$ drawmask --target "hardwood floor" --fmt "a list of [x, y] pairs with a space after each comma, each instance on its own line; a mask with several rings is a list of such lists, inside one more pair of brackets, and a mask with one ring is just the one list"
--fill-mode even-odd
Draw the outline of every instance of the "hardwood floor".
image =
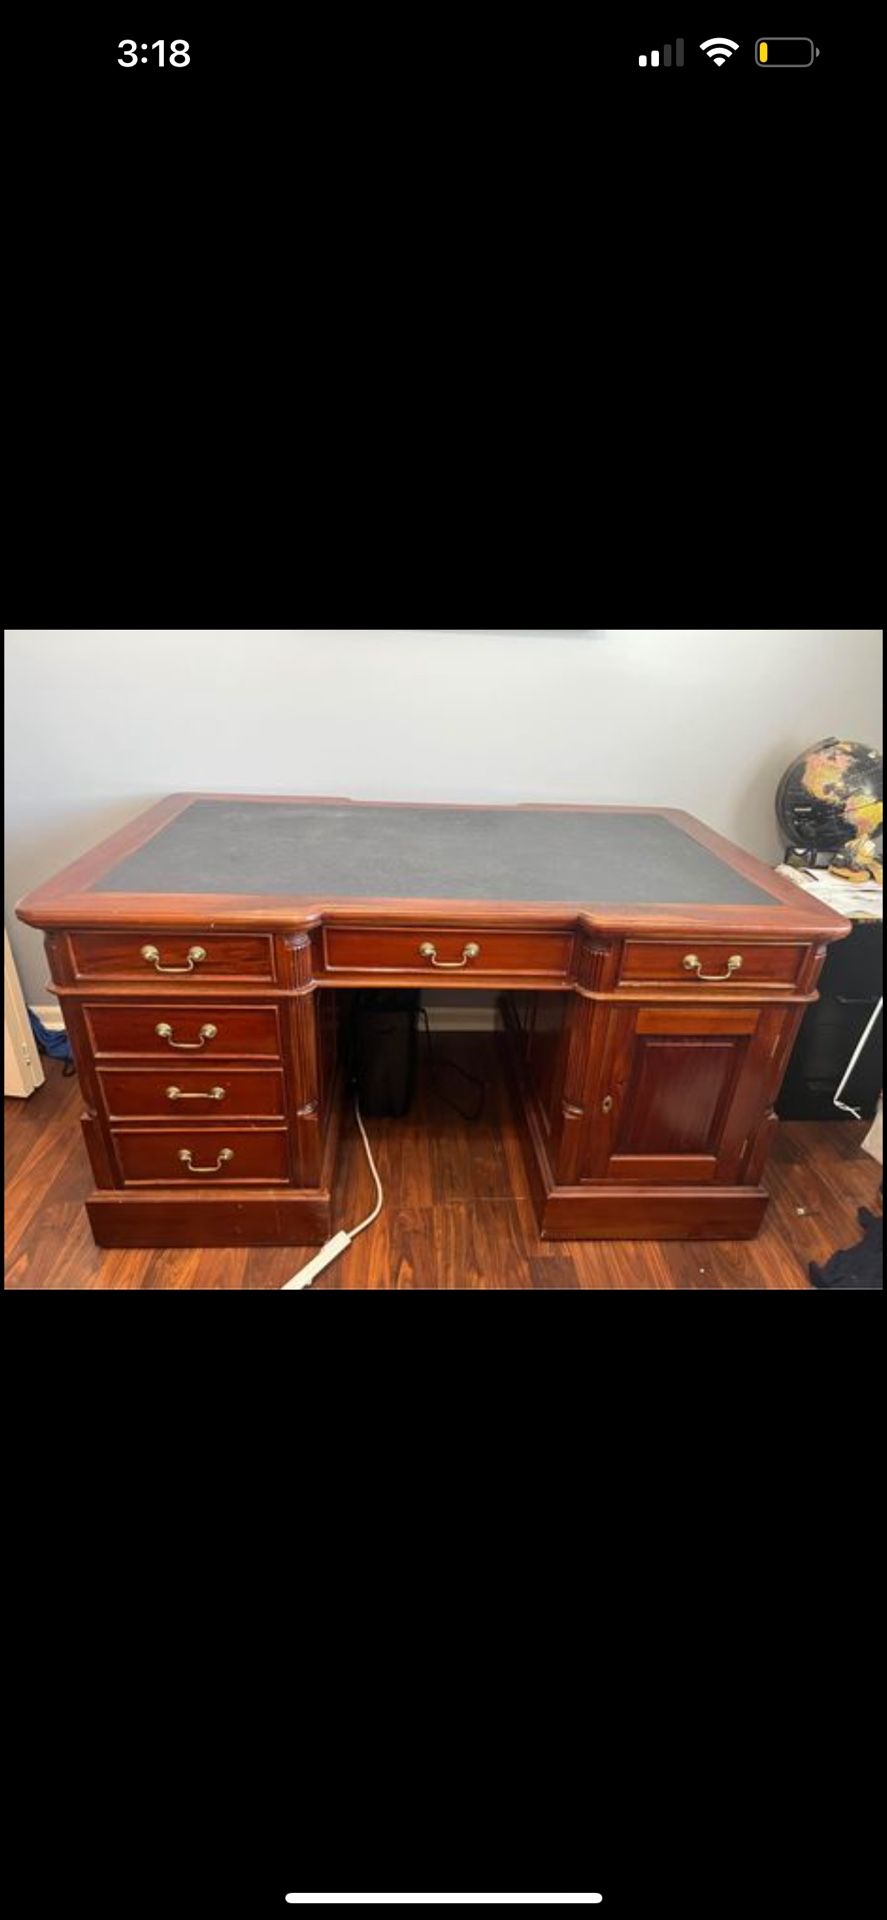
[[[517, 1135], [492, 1035], [435, 1035], [436, 1052], [485, 1078], [484, 1113], [474, 1122], [464, 1120], [440, 1099], [423, 1065], [414, 1113], [402, 1120], [368, 1120], [368, 1130], [385, 1190], [385, 1207], [378, 1221], [314, 1285], [317, 1290], [410, 1288], [771, 1289], [808, 1287], [807, 1264], [859, 1240], [858, 1206], [880, 1211], [881, 1167], [859, 1148], [866, 1123], [782, 1123], [765, 1178], [773, 1199], [758, 1239], [739, 1242], [539, 1242]], [[7, 1287], [24, 1289], [276, 1289], [312, 1256], [313, 1249], [290, 1248], [102, 1250], [95, 1246], [82, 1203], [92, 1184], [78, 1119], [82, 1103], [76, 1078], [63, 1078], [59, 1062], [47, 1060], [45, 1085], [28, 1100], [6, 1099]], [[340, 1179], [335, 1193], [334, 1220], [349, 1225], [369, 1212], [374, 1191], [352, 1114], [345, 1123]], [[454, 1097], [470, 1107], [472, 1090], [439, 1066], [439, 1078]]]

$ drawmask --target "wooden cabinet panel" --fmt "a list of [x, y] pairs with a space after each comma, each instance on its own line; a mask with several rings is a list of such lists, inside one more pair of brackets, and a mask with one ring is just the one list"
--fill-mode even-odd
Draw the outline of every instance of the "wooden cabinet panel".
[[528, 1081], [535, 1099], [540, 1122], [546, 1135], [550, 1136], [557, 1117], [557, 1095], [563, 1077], [565, 1023], [574, 997], [568, 993], [530, 993], [518, 996], [509, 996], [506, 1005], [509, 1012], [515, 999], [520, 1003], [514, 1008], [513, 1031], [518, 1036]]
[[277, 1007], [271, 1006], [165, 1003], [130, 1005], [119, 1003], [85, 1004], [83, 1011], [95, 1056], [163, 1055], [173, 1061], [192, 1061], [199, 1055], [207, 1060], [227, 1055], [240, 1058], [281, 1056]]
[[690, 991], [713, 983], [740, 990], [745, 987], [790, 988], [795, 984], [806, 949], [805, 945], [757, 943], [741, 941], [710, 942], [696, 935], [680, 941], [647, 941], [627, 939], [624, 945], [619, 975], [619, 985], [683, 984]]
[[113, 1131], [111, 1136], [125, 1185], [138, 1184], [167, 1185], [187, 1182], [209, 1187], [255, 1183], [265, 1185], [289, 1181], [287, 1133], [284, 1128], [244, 1130], [233, 1128], [202, 1129], [157, 1128]]
[[283, 1076], [281, 1070], [253, 1071], [222, 1066], [200, 1070], [176, 1068], [157, 1071], [138, 1069], [101, 1070], [98, 1076], [103, 1105], [110, 1120], [162, 1118], [180, 1124], [185, 1120], [198, 1123], [226, 1121], [232, 1116], [250, 1119], [283, 1118], [285, 1111]]
[[[750, 1104], [748, 1078], [762, 1077], [767, 1051], [755, 1041], [761, 1018], [756, 1008], [680, 1010], [681, 1008], [611, 1009], [591, 1111], [584, 1178], [654, 1183], [687, 1182], [693, 1184], [736, 1178], [746, 1141], [737, 1139], [731, 1119], [743, 1088], [742, 1112]], [[778, 1030], [781, 1016], [772, 1014]]]
[[698, 1038], [685, 1040], [661, 1037], [638, 1041], [633, 1051], [630, 1081], [624, 1092], [613, 1142], [613, 1156], [699, 1154], [710, 1154], [737, 1065], [737, 1044], [731, 1039]]
[[113, 933], [72, 932], [69, 937], [75, 977], [85, 979], [136, 979], [147, 981], [169, 974], [179, 984], [192, 980], [199, 991], [200, 981], [208, 978], [271, 981], [275, 979], [273, 941], [267, 936], [165, 932], [153, 933], [147, 926], [145, 931]]
[[640, 1034], [696, 1036], [707, 1034], [722, 1034], [737, 1035], [754, 1033], [759, 1025], [760, 1011], [755, 1007], [732, 1010], [716, 1007], [693, 1008], [678, 1006], [640, 1009], [635, 1018], [635, 1031]]

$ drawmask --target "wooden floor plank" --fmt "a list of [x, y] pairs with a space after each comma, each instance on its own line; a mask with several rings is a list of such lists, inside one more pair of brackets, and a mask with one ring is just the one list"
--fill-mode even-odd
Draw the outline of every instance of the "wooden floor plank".
[[8, 1253], [17, 1252], [44, 1206], [82, 1195], [91, 1189], [88, 1161], [75, 1113], [67, 1110], [67, 1103], [53, 1111], [49, 1090], [53, 1083], [48, 1079], [31, 1099], [44, 1099], [45, 1124], [35, 1135], [30, 1150], [6, 1185], [5, 1204], [6, 1241]]
[[4, 1097], [4, 1169], [7, 1188], [21, 1165], [30, 1153], [37, 1138], [46, 1127], [48, 1105], [60, 1116], [65, 1112], [78, 1115], [82, 1107], [82, 1097], [76, 1077], [61, 1075], [56, 1065], [51, 1070], [54, 1091], [45, 1099], [46, 1084], [27, 1097]]
[[[573, 1242], [540, 1240], [514, 1119], [495, 1046], [485, 1035], [435, 1035], [435, 1086], [423, 1057], [413, 1112], [401, 1118], [369, 1119], [366, 1123], [387, 1196], [383, 1213], [314, 1284], [315, 1290], [771, 1290], [808, 1288], [808, 1264], [860, 1240], [859, 1205], [880, 1213], [881, 1166], [860, 1150], [866, 1126], [849, 1121], [781, 1124], [765, 1178], [773, 1198], [758, 1239], [735, 1242]], [[7, 1101], [7, 1287], [11, 1290], [276, 1290], [314, 1256], [312, 1247], [108, 1250], [96, 1248], [82, 1204], [93, 1183], [79, 1125], [82, 1102], [76, 1080], [64, 1078], [58, 1061], [46, 1061], [47, 1083], [26, 1101]], [[370, 1212], [376, 1195], [352, 1113], [345, 1116], [334, 1196], [334, 1222], [350, 1227]], [[484, 1080], [484, 1111], [474, 1122], [447, 1107], [441, 1088], [468, 1106], [473, 1089], [441, 1064], [446, 1055]]]
[[548, 1258], [529, 1257], [529, 1266], [531, 1283], [534, 1288], [553, 1289], [578, 1289], [580, 1285], [574, 1260], [568, 1257], [555, 1255]]

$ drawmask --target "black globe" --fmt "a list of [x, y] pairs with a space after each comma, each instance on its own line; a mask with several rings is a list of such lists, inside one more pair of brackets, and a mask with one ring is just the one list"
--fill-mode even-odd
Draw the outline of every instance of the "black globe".
[[777, 817], [790, 846], [833, 854], [863, 839], [880, 842], [882, 827], [882, 754], [859, 743], [830, 738], [812, 745], [791, 764], [779, 783], [776, 798]]

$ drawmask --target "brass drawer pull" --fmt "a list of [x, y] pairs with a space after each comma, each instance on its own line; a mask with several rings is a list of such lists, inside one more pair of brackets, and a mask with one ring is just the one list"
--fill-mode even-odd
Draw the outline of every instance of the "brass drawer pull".
[[727, 980], [743, 966], [742, 957], [738, 955], [731, 956], [728, 960], [725, 973], [717, 975], [705, 975], [702, 971], [702, 964], [699, 958], [693, 954], [687, 954], [683, 960], [683, 965], [686, 970], [696, 972], [698, 978], [702, 981], [710, 982]]
[[232, 1160], [234, 1156], [233, 1149], [224, 1148], [220, 1150], [216, 1164], [211, 1166], [203, 1166], [192, 1163], [191, 1149], [180, 1149], [178, 1155], [179, 1160], [187, 1165], [190, 1171], [194, 1173], [214, 1173], [221, 1170], [222, 1166]]
[[480, 954], [480, 946], [472, 941], [464, 946], [461, 960], [450, 962], [442, 962], [437, 959], [437, 950], [433, 943], [426, 942], [421, 944], [418, 950], [421, 957], [430, 959], [432, 966], [440, 970], [458, 970], [466, 966], [469, 961], [477, 958]]
[[607, 1094], [602, 1101], [602, 1110], [605, 1114], [610, 1112], [614, 1106], [613, 1097]]
[[185, 1092], [173, 1085], [166, 1088], [166, 1098], [171, 1101], [177, 1101], [182, 1099], [195, 1100], [207, 1099], [220, 1102], [225, 1096], [225, 1089], [217, 1085], [206, 1091], [196, 1092]]
[[177, 1042], [172, 1038], [173, 1031], [171, 1026], [165, 1022], [156, 1024], [155, 1031], [157, 1036], [165, 1039], [171, 1047], [183, 1050], [195, 1050], [201, 1048], [207, 1040], [215, 1039], [218, 1029], [214, 1024], [204, 1024], [199, 1030], [199, 1038], [194, 1042]]
[[158, 949], [152, 945], [146, 945], [141, 948], [141, 956], [147, 961], [152, 963], [158, 972], [170, 974], [178, 974], [192, 972], [197, 964], [205, 960], [207, 956], [206, 950], [199, 946], [192, 946], [189, 951], [186, 965], [182, 967], [172, 966], [166, 966], [161, 963]]

